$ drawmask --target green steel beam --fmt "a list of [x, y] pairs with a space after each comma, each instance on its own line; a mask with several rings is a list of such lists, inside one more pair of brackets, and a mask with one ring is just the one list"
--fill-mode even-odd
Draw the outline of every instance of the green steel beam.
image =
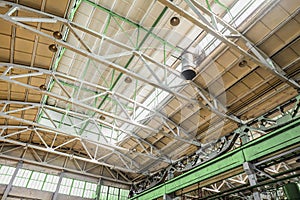
[[241, 147], [205, 163], [181, 175], [162, 184], [141, 193], [131, 199], [145, 200], [154, 199], [160, 197], [164, 195], [187, 187], [199, 182], [212, 178], [217, 175], [221, 174], [242, 166], [244, 162], [251, 162], [255, 160], [261, 159], [265, 157], [276, 153], [290, 147], [295, 146], [300, 144], [300, 119], [298, 118], [297, 120], [292, 122], [285, 126], [257, 139], [252, 141]]
[[[137, 27], [137, 28], [141, 28], [147, 32], [147, 33], [139, 44], [136, 48], [139, 50], [145, 42], [150, 35], [154, 35], [156, 39], [159, 39], [159, 37], [152, 33], [153, 30], [157, 25], [163, 16], [166, 12], [168, 8], [169, 7], [164, 7], [164, 8], [158, 17], [154, 22], [149, 30], [148, 30], [124, 17], [121, 16], [95, 3], [90, 1], [91, 0], [85, 0], [83, 1], [101, 10], [106, 12], [110, 15], [114, 16], [128, 23]], [[111, 85], [109, 90], [112, 91], [115, 87], [123, 75], [123, 73], [120, 73], [117, 77], [116, 79]], [[126, 70], [134, 59], [134, 55], [132, 56], [131, 56], [124, 67]], [[97, 108], [100, 109], [104, 104], [108, 97], [108, 95], [106, 95], [102, 100]], [[85, 130], [88, 125], [88, 123], [86, 123], [83, 128], [82, 127], [81, 133]], [[163, 42], [167, 42], [164, 40], [160, 41]]]
[[[154, 38], [162, 43], [164, 43], [169, 47], [177, 51], [181, 51], [179, 48], [166, 41], [162, 38], [152, 32], [153, 28], [157, 25], [153, 25], [157, 23], [155, 22], [149, 30], [146, 28], [137, 23], [134, 22], [129, 19], [114, 12], [94, 2], [90, 0], [81, 0], [83, 1], [90, 5], [99, 9], [107, 13], [113, 17], [117, 18], [133, 26], [146, 32]], [[158, 21], [159, 21], [162, 16], [160, 14], [159, 17], [155, 20]], [[166, 13], [165, 12], [164, 10], [168, 8], [164, 8], [162, 12], [162, 13]], [[138, 46], [138, 45], [139, 44], [135, 45]]]

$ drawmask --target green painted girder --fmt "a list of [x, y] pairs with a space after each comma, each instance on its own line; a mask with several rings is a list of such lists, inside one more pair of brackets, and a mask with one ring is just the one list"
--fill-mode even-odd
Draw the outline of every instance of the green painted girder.
[[142, 193], [137, 195], [131, 199], [146, 200], [154, 199], [160, 197], [161, 197], [165, 194], [168, 194], [187, 187], [199, 182], [212, 178], [217, 175], [224, 173], [242, 166], [244, 162], [251, 162], [271, 155], [289, 148], [293, 146], [300, 145], [300, 118], [296, 119], [298, 120], [292, 122], [285, 126], [257, 139], [250, 142], [236, 149], [218, 157], [199, 166], [181, 175], [162, 184], [152, 188]]
[[[140, 49], [146, 41], [148, 37], [152, 36], [154, 35], [156, 39], [161, 39], [153, 33], [154, 28], [155, 28], [162, 18], [166, 12], [168, 8], [168, 7], [165, 6], [163, 10], [161, 12], [158, 17], [154, 22], [149, 30], [146, 29], [138, 24], [135, 23], [130, 20], [115, 13], [110, 10], [103, 7], [89, 0], [83, 0], [87, 3], [109, 14], [109, 16], [113, 16], [118, 18], [127, 23], [137, 27], [137, 28], [141, 28], [141, 29], [146, 31], [146, 34], [138, 45], [137, 44], [136, 50], [140, 50]], [[120, 73], [116, 78], [113, 83], [111, 83], [109, 90], [112, 91], [116, 86], [119, 81], [123, 75], [123, 73]], [[108, 97], [106, 94], [100, 103], [97, 107], [97, 109], [101, 109], [101, 108], [104, 104], [106, 101]], [[132, 55], [127, 62], [124, 67], [126, 69], [129, 67], [132, 62], [134, 58], [134, 55]], [[87, 122], [84, 126], [81, 131], [81, 133], [83, 133], [88, 125], [89, 122]], [[163, 44], [170, 44], [165, 42], [167, 41], [162, 40]], [[172, 47], [175, 48], [176, 50], [176, 47]]]

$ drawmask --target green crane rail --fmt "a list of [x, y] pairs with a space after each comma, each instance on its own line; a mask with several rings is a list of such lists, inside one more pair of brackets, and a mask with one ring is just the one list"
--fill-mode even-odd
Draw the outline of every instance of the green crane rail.
[[267, 156], [274, 155], [279, 152], [283, 152], [295, 146], [300, 146], [300, 118], [276, 130], [246, 144], [238, 148], [212, 160], [202, 164], [195, 168], [162, 184], [149, 189], [131, 198], [133, 200], [148, 200], [157, 198], [161, 197], [165, 194], [169, 194], [178, 190], [183, 189], [194, 184], [214, 177], [221, 174], [237, 168], [242, 167], [244, 162], [251, 162], [256, 161], [263, 158]]

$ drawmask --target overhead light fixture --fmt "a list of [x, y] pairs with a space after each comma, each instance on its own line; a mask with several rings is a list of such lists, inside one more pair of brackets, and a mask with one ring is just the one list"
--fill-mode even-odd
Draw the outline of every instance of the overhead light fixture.
[[39, 86], [40, 89], [44, 91], [48, 88], [43, 84]]
[[187, 105], [187, 108], [192, 109], [194, 108], [194, 105], [191, 103]]
[[106, 119], [105, 116], [101, 115], [100, 118], [100, 120], [104, 121]]
[[57, 31], [53, 32], [53, 37], [60, 40], [62, 39], [62, 35], [61, 32]]
[[128, 84], [132, 82], [132, 79], [131, 78], [127, 76], [124, 80], [126, 84], [127, 82]]
[[181, 20], [177, 17], [175, 16], [170, 19], [170, 23], [172, 26], [176, 26], [179, 25], [180, 21]]
[[57, 52], [58, 49], [56, 44], [53, 44], [49, 45], [48, 49], [52, 52], [54, 53]]
[[247, 66], [247, 61], [246, 60], [242, 60], [239, 64], [239, 68], [240, 66], [241, 68]]

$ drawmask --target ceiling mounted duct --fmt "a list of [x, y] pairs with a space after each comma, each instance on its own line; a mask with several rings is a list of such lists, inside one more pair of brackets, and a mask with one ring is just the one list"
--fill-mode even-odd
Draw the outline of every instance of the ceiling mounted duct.
[[181, 75], [187, 80], [193, 80], [196, 75], [196, 67], [201, 65], [201, 64], [206, 57], [206, 55], [205, 53], [199, 45], [195, 47], [189, 47], [189, 49], [182, 54], [182, 68]]
[[192, 53], [185, 52], [182, 56], [182, 69], [181, 73], [183, 77], [187, 80], [192, 80], [196, 75], [195, 67], [196, 67], [194, 63], [194, 57]]

